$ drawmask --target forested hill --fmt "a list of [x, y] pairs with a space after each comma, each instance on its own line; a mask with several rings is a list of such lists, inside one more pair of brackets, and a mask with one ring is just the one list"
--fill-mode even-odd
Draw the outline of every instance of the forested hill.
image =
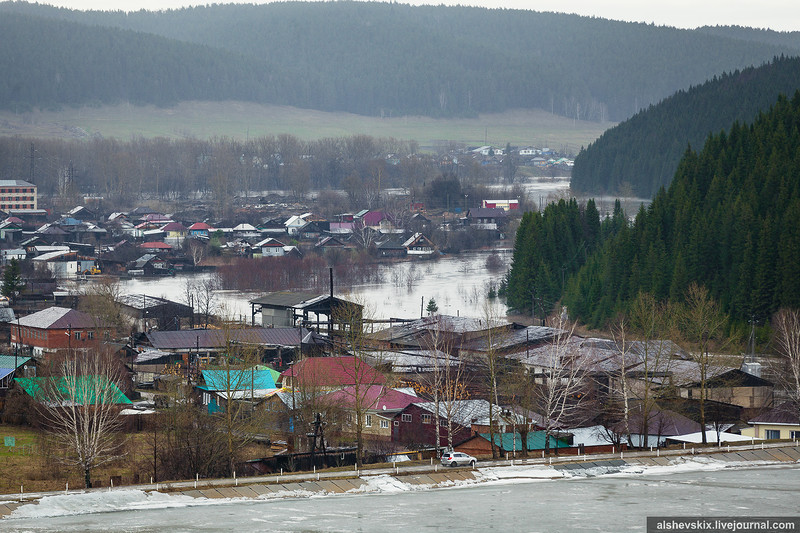
[[739, 26], [705, 26], [697, 29], [699, 32], [741, 40], [748, 40], [754, 42], [770, 44], [778, 46], [787, 46], [800, 51], [800, 31], [788, 32], [778, 32], [773, 30], [743, 27]]
[[34, 17], [13, 13], [4, 13], [0, 18], [0, 73], [0, 105], [7, 109], [22, 111], [33, 106], [52, 108], [62, 105], [92, 105], [127, 101], [137, 104], [169, 105], [184, 100], [265, 100], [277, 92], [264, 73], [271, 70], [267, 61], [244, 57], [237, 53], [168, 39], [150, 34]]
[[574, 191], [585, 194], [634, 196], [651, 198], [660, 187], [669, 185], [687, 146], [700, 147], [711, 133], [716, 133], [736, 122], [751, 122], [758, 114], [773, 105], [779, 94], [791, 95], [800, 88], [800, 57], [782, 57], [758, 68], [750, 68], [716, 77], [701, 85], [679, 92], [610, 129], [577, 156], [573, 170], [571, 185]]
[[592, 325], [603, 324], [641, 291], [650, 293], [658, 299], [681, 300], [692, 281], [704, 285], [727, 313], [741, 322], [754, 318], [762, 322], [778, 307], [800, 307], [800, 142], [800, 91], [791, 98], [781, 97], [771, 110], [759, 116], [752, 125], [735, 124], [728, 133], [722, 132], [710, 137], [700, 152], [687, 151], [669, 189], [659, 193], [648, 208], [640, 210], [632, 226], [625, 226], [613, 237], [605, 241], [568, 282], [564, 301], [572, 314]]
[[[373, 115], [467, 116], [516, 108], [540, 108], [569, 117], [601, 121], [619, 121], [679, 90], [702, 82], [720, 73], [763, 63], [778, 55], [798, 53], [791, 45], [763, 43], [693, 31], [585, 17], [529, 11], [366, 2], [282, 2], [263, 5], [219, 5], [153, 12], [83, 12], [20, 2], [0, 3], [6, 30], [12, 13], [26, 13], [31, 32], [2, 31], [3, 79], [0, 83], [0, 106], [7, 108], [78, 102], [55, 90], [55, 103], [36, 88], [68, 76], [71, 95], [85, 95], [84, 103], [114, 103], [132, 98], [155, 103], [189, 99], [204, 95], [213, 99], [242, 98], [259, 102]], [[129, 78], [103, 70], [106, 52], [125, 63]], [[164, 94], [155, 94], [155, 87], [133, 91], [127, 81], [153, 78]], [[190, 87], [169, 70], [170, 61], [176, 71], [192, 78]], [[223, 52], [236, 54], [231, 62], [216, 62]], [[182, 51], [163, 53], [153, 48], [162, 46]], [[154, 39], [157, 34], [173, 42]], [[239, 55], [251, 63], [243, 66]], [[138, 39], [140, 47], [128, 46]]]

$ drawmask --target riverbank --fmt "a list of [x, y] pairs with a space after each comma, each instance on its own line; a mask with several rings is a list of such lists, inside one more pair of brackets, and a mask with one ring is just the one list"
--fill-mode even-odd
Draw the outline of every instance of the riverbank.
[[212, 504], [219, 501], [245, 499], [307, 498], [349, 494], [393, 493], [451, 487], [463, 487], [485, 483], [512, 483], [539, 480], [567, 479], [615, 474], [636, 474], [658, 472], [717, 469], [736, 467], [773, 465], [795, 465], [800, 462], [800, 446], [796, 443], [759, 444], [753, 445], [679, 450], [546, 458], [481, 462], [477, 468], [446, 469], [438, 465], [404, 467], [399, 464], [393, 467], [366, 471], [305, 473], [233, 479], [221, 479], [86, 490], [0, 496], [0, 517], [13, 519], [93, 512], [103, 512], [136, 508], [155, 508]]

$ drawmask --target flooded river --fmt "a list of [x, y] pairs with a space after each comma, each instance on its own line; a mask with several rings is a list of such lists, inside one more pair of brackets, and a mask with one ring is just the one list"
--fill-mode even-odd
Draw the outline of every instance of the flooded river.
[[[365, 316], [377, 319], [400, 318], [418, 318], [433, 297], [441, 314], [481, 317], [486, 315], [486, 305], [490, 306], [494, 314], [504, 315], [507, 309], [499, 299], [488, 299], [490, 285], [498, 286], [507, 269], [512, 257], [512, 250], [508, 249], [494, 250], [502, 265], [498, 270], [487, 269], [487, 259], [493, 252], [485, 251], [475, 251], [454, 255], [443, 256], [436, 260], [409, 260], [376, 265], [382, 273], [383, 283], [366, 284], [345, 288], [334, 286], [334, 295], [365, 304]], [[210, 279], [214, 274], [180, 274], [173, 277], [149, 279], [133, 279], [120, 281], [121, 294], [143, 294], [184, 302], [187, 283], [201, 279]], [[249, 301], [264, 294], [221, 290], [216, 292], [215, 310], [217, 314], [244, 321], [249, 320], [250, 311]]]

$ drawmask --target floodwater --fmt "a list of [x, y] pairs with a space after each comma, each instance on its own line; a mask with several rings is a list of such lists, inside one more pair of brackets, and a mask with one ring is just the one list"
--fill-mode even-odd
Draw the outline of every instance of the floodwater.
[[473, 486], [420, 490], [391, 478], [371, 481], [372, 493], [257, 500], [210, 500], [128, 491], [52, 497], [35, 506], [22, 506], [10, 519], [0, 522], [0, 530], [16, 532], [63, 531], [179, 532], [188, 531], [222, 532], [233, 531], [309, 532], [399, 532], [440, 531], [599, 532], [646, 531], [647, 516], [743, 517], [764, 516], [797, 516], [800, 512], [800, 470], [797, 465], [732, 468], [695, 464], [690, 471], [676, 468], [584, 478], [538, 480], [509, 477]]
[[[380, 264], [383, 283], [364, 284], [345, 289], [336, 286], [334, 280], [334, 295], [365, 304], [365, 316], [374, 319], [405, 318], [418, 318], [424, 311], [430, 298], [434, 299], [441, 314], [478, 317], [487, 316], [487, 305], [494, 316], [505, 314], [506, 308], [500, 300], [488, 298], [490, 284], [497, 287], [504, 276], [512, 257], [512, 249], [502, 249], [491, 251], [475, 251], [454, 255], [449, 255], [430, 260], [409, 260]], [[214, 274], [189, 275], [179, 274], [173, 277], [149, 279], [133, 279], [120, 281], [121, 294], [144, 294], [185, 303], [186, 283], [209, 278]], [[234, 291], [216, 291], [216, 312], [221, 315], [245, 321], [249, 320], [250, 310], [249, 300], [257, 298], [263, 294]], [[487, 269], [487, 258], [494, 252], [503, 264], [498, 270]]]
[[[440, 257], [435, 260], [412, 259], [378, 265], [383, 283], [364, 284], [346, 288], [334, 286], [334, 295], [353, 300], [365, 305], [365, 317], [378, 320], [418, 318], [424, 314], [429, 300], [434, 299], [441, 314], [477, 317], [504, 316], [507, 310], [500, 298], [489, 299], [490, 286], [497, 289], [512, 260], [512, 248], [494, 250], [500, 259], [501, 267], [495, 270], [487, 269], [487, 261], [490, 251], [474, 251]], [[144, 294], [186, 303], [186, 282], [210, 278], [214, 274], [180, 275], [168, 278], [123, 280], [120, 287], [122, 294]], [[532, 178], [520, 184], [521, 190], [535, 206], [542, 208], [548, 203], [569, 194], [569, 177]], [[245, 322], [251, 322], [250, 300], [260, 297], [263, 292], [215, 291], [214, 314]], [[598, 199], [598, 208], [603, 215], [613, 212], [614, 198]], [[635, 213], [642, 199], [623, 199], [623, 207], [630, 213]], [[507, 247], [514, 245], [508, 241]]]

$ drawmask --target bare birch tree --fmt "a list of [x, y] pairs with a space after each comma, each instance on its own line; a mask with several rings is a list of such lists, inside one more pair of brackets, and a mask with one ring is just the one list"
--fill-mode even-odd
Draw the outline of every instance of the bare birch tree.
[[[449, 449], [453, 449], [454, 445], [455, 421], [465, 406], [464, 400], [468, 399], [467, 383], [469, 378], [468, 367], [459, 346], [455, 346], [459, 340], [452, 325], [446, 316], [436, 315], [430, 329], [430, 337], [429, 342], [434, 350], [447, 353], [449, 358], [445, 366], [437, 367], [438, 375], [435, 392], [436, 396], [436, 419], [443, 417], [445, 421], [447, 445]], [[437, 450], [440, 445], [439, 434], [439, 425], [437, 422]]]
[[339, 326], [338, 335], [339, 349], [350, 354], [352, 358], [340, 358], [339, 361], [344, 365], [341, 370], [352, 378], [353, 384], [349, 387], [348, 410], [353, 414], [353, 420], [350, 426], [355, 433], [356, 443], [356, 462], [359, 469], [363, 466], [364, 454], [364, 431], [367, 413], [373, 404], [369, 399], [369, 388], [376, 383], [378, 372], [368, 362], [371, 346], [368, 341], [364, 326], [364, 306], [354, 302], [342, 302], [335, 306], [332, 312], [334, 322]]
[[705, 287], [692, 283], [688, 289], [686, 299], [681, 318], [682, 328], [686, 342], [690, 345], [692, 357], [697, 364], [700, 375], [700, 388], [699, 409], [702, 438], [702, 443], [707, 445], [706, 426], [706, 410], [705, 401], [708, 395], [707, 382], [713, 376], [715, 363], [711, 349], [719, 349], [730, 341], [725, 338], [725, 328], [727, 324], [727, 317]]
[[256, 404], [261, 401], [255, 396], [259, 388], [257, 379], [259, 373], [257, 366], [260, 362], [258, 345], [246, 342], [246, 329], [229, 326], [220, 330], [225, 339], [225, 351], [216, 358], [216, 366], [207, 370], [214, 372], [216, 392], [225, 398], [225, 404], [221, 411], [215, 414], [219, 430], [225, 437], [226, 459], [230, 475], [234, 472], [237, 459], [242, 448], [255, 440], [258, 435], [265, 431], [268, 414], [262, 409], [257, 409]]
[[[649, 422], [655, 409], [660, 389], [659, 378], [670, 374], [674, 345], [669, 338], [675, 332], [674, 325], [675, 314], [670, 304], [657, 302], [653, 296], [647, 293], [640, 293], [634, 301], [628, 313], [631, 337], [625, 347], [624, 333], [622, 333], [622, 374], [621, 379], [625, 390], [623, 395], [625, 404], [625, 426], [629, 445], [633, 444], [630, 438], [628, 395], [632, 394], [637, 401], [642, 418], [638, 433], [647, 436], [649, 432]], [[635, 368], [637, 379], [634, 387], [627, 380], [628, 367]]]
[[773, 315], [772, 323], [774, 334], [773, 341], [780, 359], [780, 369], [778, 373], [780, 385], [784, 388], [796, 410], [800, 413], [800, 310], [783, 308]]
[[63, 463], [80, 469], [84, 476], [86, 488], [92, 487], [91, 474], [94, 469], [117, 459], [125, 454], [124, 443], [119, 431], [121, 427], [120, 404], [129, 402], [120, 390], [123, 380], [123, 367], [119, 361], [99, 352], [91, 351], [78, 353], [68, 353], [56, 364], [51, 377], [27, 378], [35, 380], [34, 387], [38, 389], [39, 408], [47, 424], [48, 432], [64, 453], [56, 458]]
[[545, 350], [536, 377], [535, 392], [539, 411], [542, 416], [542, 423], [545, 434], [545, 453], [549, 455], [550, 439], [564, 423], [572, 420], [582, 407], [585, 396], [585, 370], [588, 360], [577, 354], [570, 340], [576, 326], [563, 313], [550, 319], [550, 326], [562, 332], [550, 344]]

